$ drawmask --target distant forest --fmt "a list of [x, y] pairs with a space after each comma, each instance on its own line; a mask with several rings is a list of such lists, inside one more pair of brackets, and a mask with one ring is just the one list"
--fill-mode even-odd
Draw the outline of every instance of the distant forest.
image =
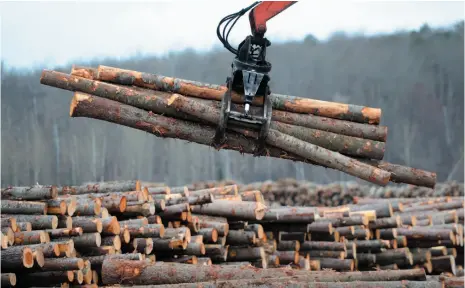
[[[273, 93], [278, 93], [381, 108], [383, 112], [381, 125], [389, 126], [388, 138], [384, 160], [438, 173], [438, 181], [464, 180], [464, 21], [450, 27], [435, 30], [425, 25], [416, 30], [376, 36], [349, 36], [343, 33], [336, 33], [329, 40], [321, 41], [310, 35], [299, 41], [272, 44], [268, 51], [269, 59], [273, 65], [271, 87]], [[88, 181], [99, 181], [125, 179], [139, 179], [147, 181], [162, 181], [170, 185], [180, 185], [205, 180], [231, 179], [244, 183], [289, 177], [321, 183], [356, 179], [338, 171], [285, 160], [261, 158], [240, 154], [234, 151], [217, 151], [212, 148], [179, 140], [161, 139], [141, 131], [97, 120], [69, 117], [69, 106], [73, 93], [39, 84], [41, 71], [25, 72], [2, 68], [1, 87], [1, 176], [2, 186], [41, 184], [73, 185]], [[230, 66], [233, 55], [225, 49], [202, 53], [189, 50], [160, 57], [136, 58], [125, 61], [106, 59], [72, 63], [54, 70], [70, 73], [72, 64], [95, 67], [105, 65], [222, 85], [230, 72]]]

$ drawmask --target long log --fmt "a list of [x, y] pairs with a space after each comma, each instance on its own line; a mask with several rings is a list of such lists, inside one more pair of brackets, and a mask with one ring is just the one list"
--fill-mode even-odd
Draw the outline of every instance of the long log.
[[[190, 96], [221, 101], [223, 95], [226, 91], [226, 86], [222, 86], [203, 83], [153, 74], [115, 68], [100, 65], [98, 68], [98, 80], [125, 85], [132, 85], [150, 89], [178, 93]], [[274, 109], [302, 113], [311, 114], [356, 122], [375, 124], [379, 124], [381, 116], [381, 109], [377, 108], [364, 107], [355, 105], [324, 101], [277, 94], [271, 93], [271, 97]], [[232, 98], [234, 103], [240, 101], [241, 97], [237, 94], [233, 93]], [[257, 97], [253, 104], [260, 105], [263, 100]]]
[[46, 186], [37, 185], [29, 187], [8, 187], [1, 190], [1, 199], [20, 200], [41, 200], [52, 199], [56, 198], [58, 194], [58, 189], [54, 186]]
[[94, 193], [118, 192], [123, 191], [141, 191], [140, 180], [130, 180], [128, 181], [120, 181], [98, 182], [90, 182], [84, 183], [80, 186], [66, 186], [61, 188], [59, 194], [62, 195], [69, 194], [74, 195]]
[[1, 214], [0, 217], [5, 218], [10, 218], [14, 217], [15, 218], [17, 222], [30, 222], [33, 230], [52, 229], [56, 229], [58, 225], [58, 217], [54, 215], [15, 215]]
[[417, 269], [390, 271], [378, 271], [345, 273], [325, 272], [312, 272], [278, 268], [262, 269], [252, 267], [242, 266], [238, 267], [233, 265], [218, 265], [208, 266], [172, 263], [148, 263], [144, 261], [132, 261], [113, 259], [105, 259], [102, 266], [102, 281], [104, 285], [113, 284], [146, 285], [147, 284], [168, 284], [200, 282], [222, 280], [255, 279], [299, 276], [308, 281], [330, 282], [339, 281], [383, 281], [416, 280], [426, 280], [425, 270], [421, 269]]
[[359, 138], [323, 131], [289, 124], [272, 121], [270, 127], [270, 128], [283, 133], [288, 134], [299, 139], [327, 149], [338, 152], [345, 155], [362, 157], [372, 159], [383, 160], [385, 149], [385, 143], [383, 142], [376, 141]]
[[222, 200], [215, 200], [215, 202], [203, 205], [197, 206], [198, 205], [192, 206], [192, 213], [205, 214], [215, 216], [220, 216], [230, 218], [234, 218], [239, 217], [245, 220], [261, 220], [265, 214], [265, 210], [266, 206], [260, 203], [256, 202], [245, 202]]
[[40, 214], [45, 215], [47, 212], [47, 203], [34, 201], [26, 201], [10, 200], [6, 200], [2, 199], [1, 204], [1, 209], [2, 213], [9, 214]]

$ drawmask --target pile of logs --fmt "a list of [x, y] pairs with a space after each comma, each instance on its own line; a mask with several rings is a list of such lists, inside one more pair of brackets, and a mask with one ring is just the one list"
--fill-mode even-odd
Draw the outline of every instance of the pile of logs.
[[[39, 80], [42, 84], [74, 92], [70, 110], [70, 117], [86, 117], [111, 122], [151, 133], [159, 137], [180, 139], [221, 149], [227, 149], [255, 155], [294, 160], [335, 169], [381, 186], [385, 186], [390, 182], [405, 183], [427, 187], [434, 187], [436, 180], [436, 173], [390, 163], [383, 161], [388, 128], [380, 125], [381, 109], [275, 94], [271, 94], [273, 110], [269, 133], [266, 140], [266, 149], [260, 155], [256, 155], [256, 131], [234, 127], [228, 127], [226, 143], [218, 147], [212, 143], [220, 116], [220, 102], [227, 87], [111, 67], [101, 66], [94, 68], [74, 66], [70, 74], [54, 71], [44, 70]], [[233, 93], [232, 100], [237, 109], [243, 109], [239, 95]], [[263, 97], [257, 97], [251, 113], [257, 113], [258, 106], [263, 101]]]
[[[367, 185], [354, 182], [337, 182], [324, 185], [308, 181], [298, 181], [294, 179], [281, 179], [277, 181], [256, 182], [243, 185], [236, 183], [232, 183], [238, 185], [240, 190], [259, 190], [263, 193], [267, 206], [336, 206], [354, 203], [357, 197], [388, 198], [401, 198], [434, 197], [451, 196], [453, 197], [464, 196], [464, 187], [463, 183], [452, 182], [444, 183], [437, 183], [434, 189], [410, 185], [401, 185], [381, 187], [373, 185]], [[215, 184], [211, 183], [197, 183], [197, 187], [212, 185], [222, 185], [222, 183]]]
[[449, 197], [422, 199], [393, 199], [359, 198], [356, 204], [333, 207], [291, 207], [269, 208], [264, 204], [263, 195], [259, 190], [240, 190], [235, 184], [197, 190], [185, 186], [173, 187], [138, 181], [113, 181], [61, 187], [50, 186], [8, 187], [1, 190], [1, 247], [2, 285], [9, 286], [30, 287], [62, 286], [159, 285], [166, 287], [280, 287], [291, 285], [295, 287], [458, 287], [457, 283], [463, 286], [463, 215], [464, 199]]

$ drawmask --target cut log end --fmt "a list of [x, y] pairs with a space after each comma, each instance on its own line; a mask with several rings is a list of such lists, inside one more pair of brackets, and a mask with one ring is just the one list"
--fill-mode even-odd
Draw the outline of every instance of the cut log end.
[[25, 268], [29, 268], [33, 267], [34, 263], [34, 259], [33, 252], [31, 248], [29, 248], [27, 247], [23, 249], [22, 255], [22, 259], [23, 265]]

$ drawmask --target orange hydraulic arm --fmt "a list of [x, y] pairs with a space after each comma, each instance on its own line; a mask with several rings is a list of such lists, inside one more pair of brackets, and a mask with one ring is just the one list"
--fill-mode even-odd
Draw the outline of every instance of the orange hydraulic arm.
[[264, 1], [259, 4], [253, 8], [249, 15], [249, 19], [252, 32], [252, 35], [255, 36], [263, 37], [267, 29], [266, 24], [267, 21], [297, 2], [298, 1]]

